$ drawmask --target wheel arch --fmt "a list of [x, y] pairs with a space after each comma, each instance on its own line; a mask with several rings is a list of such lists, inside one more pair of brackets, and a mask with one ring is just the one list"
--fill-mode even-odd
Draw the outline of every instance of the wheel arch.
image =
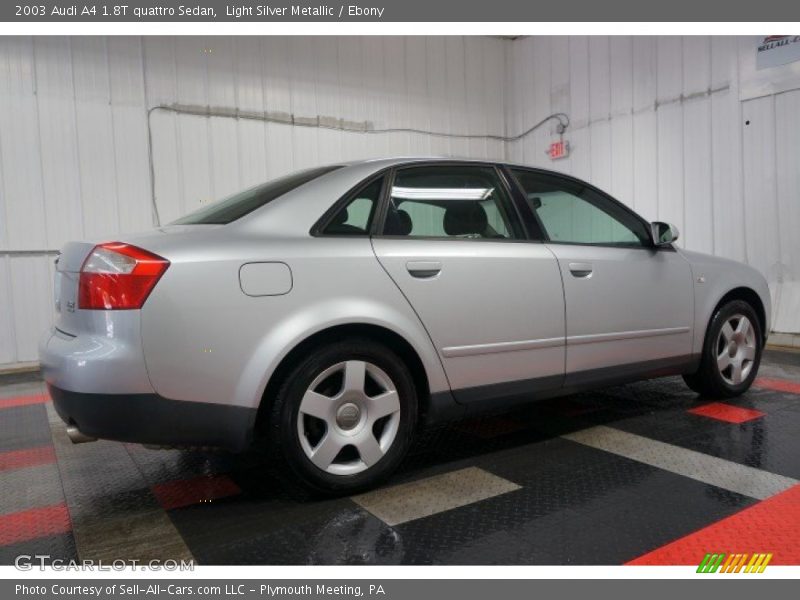
[[349, 323], [330, 326], [307, 336], [296, 344], [280, 361], [271, 374], [261, 397], [257, 412], [255, 425], [256, 433], [263, 431], [264, 420], [269, 413], [269, 409], [281, 384], [298, 361], [314, 348], [349, 337], [358, 337], [367, 338], [383, 344], [399, 355], [411, 372], [419, 402], [419, 420], [423, 419], [430, 407], [431, 394], [429, 377], [424, 362], [417, 351], [410, 342], [397, 332], [383, 326], [369, 323]]
[[765, 344], [769, 334], [767, 320], [766, 310], [762, 300], [758, 293], [752, 288], [745, 286], [741, 286], [732, 289], [723, 295], [715, 305], [707, 322], [705, 335], [707, 335], [709, 325], [714, 316], [720, 308], [729, 302], [736, 300], [741, 300], [746, 302], [752, 306], [758, 318], [762, 334], [762, 343]]

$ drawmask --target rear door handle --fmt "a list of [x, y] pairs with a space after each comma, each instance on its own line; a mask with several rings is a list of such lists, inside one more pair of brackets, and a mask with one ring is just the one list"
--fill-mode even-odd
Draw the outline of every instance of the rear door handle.
[[422, 278], [422, 279], [434, 277], [439, 274], [442, 268], [442, 264], [437, 261], [410, 261], [406, 263], [406, 267], [410, 275], [417, 278]]
[[570, 262], [569, 265], [569, 269], [574, 277], [583, 278], [587, 278], [592, 275], [593, 268], [591, 263], [586, 263]]

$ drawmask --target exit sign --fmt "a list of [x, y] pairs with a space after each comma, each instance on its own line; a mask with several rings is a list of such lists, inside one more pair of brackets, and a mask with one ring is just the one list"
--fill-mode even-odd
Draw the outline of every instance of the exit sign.
[[555, 160], [565, 158], [569, 155], [569, 142], [565, 140], [560, 140], [550, 144], [550, 145], [546, 151], [546, 153], [550, 158], [551, 160]]

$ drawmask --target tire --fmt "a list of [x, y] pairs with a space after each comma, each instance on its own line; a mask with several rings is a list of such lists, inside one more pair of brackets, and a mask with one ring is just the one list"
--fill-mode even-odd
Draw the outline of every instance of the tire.
[[757, 375], [763, 348], [763, 337], [758, 316], [751, 305], [741, 300], [734, 300], [720, 307], [713, 316], [707, 329], [702, 352], [700, 366], [697, 372], [683, 376], [685, 382], [692, 390], [705, 397], [716, 398], [728, 398], [741, 395], [749, 389]]
[[393, 352], [385, 346], [367, 338], [349, 338], [342, 341], [318, 347], [294, 367], [280, 385], [270, 412], [268, 442], [273, 454], [289, 472], [314, 491], [326, 494], [349, 494], [372, 487], [386, 480], [394, 471], [405, 456], [411, 444], [417, 420], [418, 402], [412, 376], [406, 364]]

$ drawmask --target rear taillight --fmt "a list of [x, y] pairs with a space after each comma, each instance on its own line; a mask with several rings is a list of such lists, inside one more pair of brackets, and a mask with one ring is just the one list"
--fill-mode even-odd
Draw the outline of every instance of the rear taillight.
[[96, 245], [85, 261], [81, 269], [79, 281], [79, 308], [98, 310], [124, 310], [141, 308], [151, 291], [170, 264], [168, 260], [137, 247], [119, 242], [112, 242]]

